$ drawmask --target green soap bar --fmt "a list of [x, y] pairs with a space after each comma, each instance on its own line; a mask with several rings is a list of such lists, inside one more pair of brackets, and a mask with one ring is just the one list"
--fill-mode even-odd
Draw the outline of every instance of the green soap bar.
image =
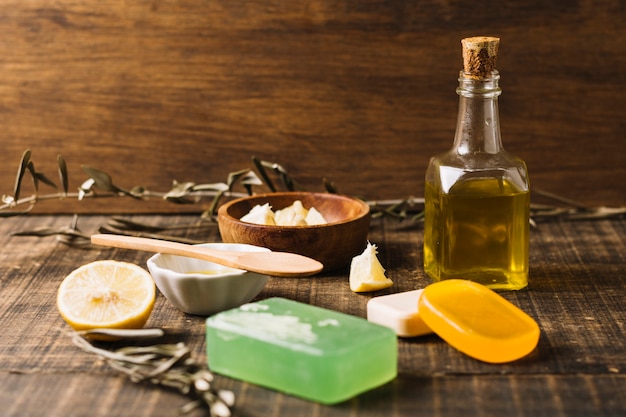
[[209, 367], [213, 372], [325, 404], [337, 403], [393, 380], [397, 374], [397, 337], [391, 329], [369, 322], [365, 319], [281, 298], [271, 298], [220, 313], [207, 319], [207, 351]]

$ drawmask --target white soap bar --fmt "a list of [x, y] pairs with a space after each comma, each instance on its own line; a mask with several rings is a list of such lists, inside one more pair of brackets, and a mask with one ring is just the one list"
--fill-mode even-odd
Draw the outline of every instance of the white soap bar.
[[398, 336], [405, 337], [413, 337], [433, 333], [430, 329], [422, 320], [419, 315], [418, 308], [418, 300], [423, 290], [416, 290], [376, 297], [369, 300], [367, 304], [367, 317], [368, 321], [391, 328]]

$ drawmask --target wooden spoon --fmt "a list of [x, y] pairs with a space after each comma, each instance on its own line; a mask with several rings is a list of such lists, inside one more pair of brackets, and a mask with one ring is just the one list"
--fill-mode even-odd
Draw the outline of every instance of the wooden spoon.
[[96, 234], [91, 236], [91, 242], [99, 245], [183, 256], [205, 260], [230, 267], [273, 276], [288, 277], [311, 276], [323, 270], [323, 264], [313, 259], [298, 254], [283, 252], [245, 252], [213, 249], [205, 247], [155, 239], [109, 234]]

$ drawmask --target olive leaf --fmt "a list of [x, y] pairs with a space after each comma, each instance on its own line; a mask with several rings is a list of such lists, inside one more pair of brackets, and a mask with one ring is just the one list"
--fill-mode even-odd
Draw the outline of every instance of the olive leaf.
[[323, 184], [325, 189], [328, 193], [337, 194], [338, 192], [338, 190], [335, 183], [328, 180], [329, 179], [323, 178]]
[[83, 233], [78, 230], [74, 230], [69, 228], [51, 228], [44, 227], [36, 229], [21, 231], [11, 233], [12, 236], [24, 236], [39, 237], [56, 236], [59, 242], [74, 246], [86, 246], [90, 244], [90, 236]]
[[275, 193], [276, 189], [274, 184], [271, 180], [267, 172], [266, 167], [272, 171], [278, 176], [282, 183], [284, 188], [289, 191], [295, 191], [296, 187], [296, 184], [293, 178], [288, 174], [287, 170], [278, 163], [260, 160], [254, 156], [252, 160], [261, 177], [271, 191]]
[[129, 192], [131, 196], [136, 198], [137, 199], [142, 199], [146, 195], [147, 189], [143, 186], [136, 186], [132, 188]]
[[84, 246], [90, 244], [90, 236], [82, 232], [81, 231], [78, 226], [78, 215], [74, 215], [70, 226], [57, 228], [45, 227], [15, 232], [11, 233], [12, 236], [32, 236], [39, 237], [56, 236], [60, 242], [70, 245], [79, 246], [77, 245]]
[[285, 188], [290, 191], [294, 191], [295, 187], [294, 183], [291, 177], [284, 168], [280, 165], [276, 163], [263, 162], [263, 164], [270, 167], [279, 177], [282, 181]]
[[101, 190], [114, 193], [118, 193], [118, 189], [115, 185], [114, 187], [111, 176], [105, 172], [92, 167], [85, 165], [80, 166], [90, 178], [94, 180], [95, 186]]
[[195, 184], [194, 182], [186, 182], [180, 183], [176, 181], [173, 181], [173, 185], [171, 189], [165, 194], [164, 198], [176, 198], [185, 197], [189, 192]]
[[108, 233], [133, 236], [157, 238], [162, 240], [166, 240], [192, 244], [202, 243], [202, 241], [179, 236], [175, 236], [170, 233], [180, 232], [184, 233], [189, 230], [200, 230], [203, 228], [214, 228], [218, 225], [212, 221], [206, 221], [201, 218], [196, 221], [186, 223], [153, 225], [119, 216], [114, 216], [109, 219], [105, 225], [100, 226], [99, 233]]
[[63, 194], [67, 195], [69, 188], [69, 179], [66, 162], [62, 156], [58, 155], [57, 157], [58, 171], [61, 184], [62, 184]]
[[582, 212], [573, 213], [569, 217], [572, 219], [580, 220], [587, 219], [603, 219], [617, 217], [621, 216], [626, 214], [626, 207], [608, 207], [603, 206], [592, 209], [588, 209]]
[[271, 192], [275, 192], [276, 188], [267, 173], [265, 169], [265, 163], [257, 158], [258, 157], [252, 157], [252, 161], [254, 165], [266, 186], [270, 189]]
[[132, 340], [158, 338], [162, 337], [166, 334], [162, 329], [158, 328], [123, 329], [105, 328], [96, 328], [92, 329], [77, 331], [76, 333], [81, 336], [89, 338], [95, 336], [107, 336], [112, 337], [118, 340], [128, 339]]
[[200, 198], [190, 196], [192, 190], [196, 183], [190, 182], [186, 182], [180, 183], [174, 180], [172, 188], [162, 197], [166, 200], [174, 203], [183, 204], [194, 204], [198, 202]]
[[206, 216], [207, 210], [201, 215], [201, 219], [210, 218], [208, 219], [213, 219], [217, 211], [217, 208], [222, 198], [225, 194], [230, 188], [229, 184], [219, 183], [213, 184], [204, 184], [194, 187], [194, 191], [210, 191], [215, 192], [211, 205], [208, 211], [209, 216]]
[[56, 184], [42, 173], [36, 171], [34, 164], [34, 163], [30, 162], [28, 166], [28, 169], [33, 179], [34, 186], [36, 191], [38, 191], [39, 187], [39, 182], [45, 183], [46, 184], [54, 188], [57, 188]]
[[227, 184], [223, 183], [213, 183], [211, 184], [196, 184], [192, 187], [191, 187], [190, 191], [194, 192], [199, 191], [209, 191], [224, 192], [229, 190], [229, 186]]
[[55, 184], [47, 178], [44, 174], [37, 172], [33, 163], [31, 160], [31, 150], [26, 150], [23, 154], [19, 165], [14, 185], [13, 194], [12, 196], [3, 195], [2, 200], [4, 207], [12, 208], [19, 204], [22, 185], [25, 176], [27, 172], [31, 175], [36, 194], [27, 202], [31, 205], [26, 209], [19, 211], [4, 212], [0, 213], [0, 217], [8, 217], [25, 214], [32, 210], [36, 201], [37, 197], [39, 183], [40, 181], [55, 187]]
[[111, 226], [117, 228], [121, 230], [130, 230], [152, 232], [159, 232], [166, 229], [168, 226], [156, 226], [132, 220], [117, 216], [114, 216], [106, 223]]
[[90, 166], [86, 165], [82, 165], [81, 167], [90, 178], [94, 180], [95, 184], [95, 187], [103, 191], [112, 193], [120, 195], [124, 195], [129, 196], [134, 198], [138, 198], [136, 194], [131, 193], [131, 192], [119, 187], [114, 184], [110, 175], [105, 172]]
[[253, 187], [258, 185], [262, 185], [263, 182], [257, 175], [254, 171], [249, 169], [245, 169], [229, 174], [227, 181], [228, 186], [228, 190], [232, 190], [235, 184], [240, 183], [245, 189], [248, 195], [253, 195]]
[[198, 244], [205, 243], [205, 240], [194, 239], [177, 236], [170, 235], [162, 233], [156, 233], [137, 231], [133, 229], [125, 228], [118, 228], [108, 225], [103, 225], [98, 228], [98, 233], [123, 235], [127, 236], [142, 237], [189, 244]]
[[13, 193], [13, 198], [15, 202], [19, 200], [22, 182], [25, 174], [27, 172], [30, 162], [31, 154], [32, 154], [30, 150], [26, 150], [23, 154], [19, 165], [16, 177]]
[[399, 200], [378, 202], [370, 203], [373, 218], [384, 216], [402, 220], [410, 217], [411, 214], [417, 210], [416, 214], [411, 217], [416, 220], [417, 220], [423, 217], [423, 199], [411, 198]]

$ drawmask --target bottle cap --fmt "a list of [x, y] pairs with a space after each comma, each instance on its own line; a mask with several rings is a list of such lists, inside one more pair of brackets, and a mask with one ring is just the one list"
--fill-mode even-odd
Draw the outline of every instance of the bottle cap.
[[464, 73], [473, 78], [488, 78], [496, 68], [496, 63], [499, 43], [500, 39], [496, 37], [479, 36], [462, 39], [461, 42], [463, 51]]

